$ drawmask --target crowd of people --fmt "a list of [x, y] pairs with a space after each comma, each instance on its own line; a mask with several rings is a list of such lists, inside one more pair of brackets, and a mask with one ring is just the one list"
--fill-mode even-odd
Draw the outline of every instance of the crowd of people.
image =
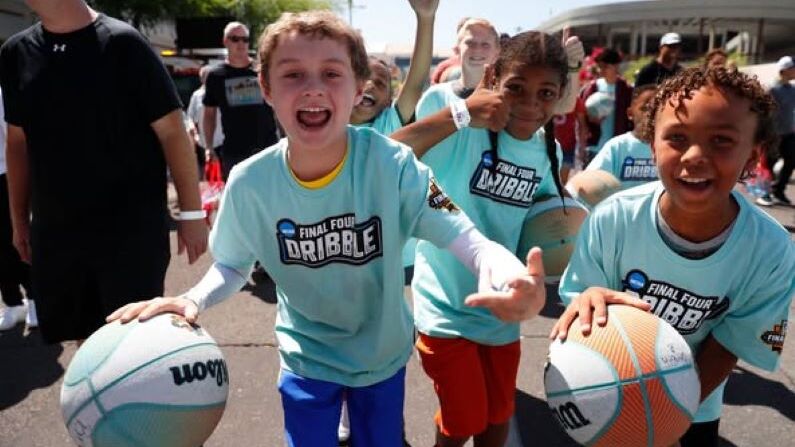
[[[541, 199], [568, 196], [565, 186], [573, 171], [605, 170], [621, 181], [623, 190], [594, 208], [581, 228], [559, 290], [565, 309], [549, 337], [565, 339], [571, 322], [578, 317], [584, 332], [607, 321], [606, 305], [621, 303], [659, 314], [685, 337], [698, 363], [702, 404], [680, 446], [717, 446], [723, 387], [738, 358], [768, 370], [777, 367], [780, 353], [760, 334], [786, 319], [795, 286], [795, 251], [787, 231], [735, 191], [736, 183], [754, 173], [761, 161], [784, 160], [769, 201], [790, 204], [783, 191], [792, 173], [795, 62], [787, 56], [778, 62], [780, 81], [768, 93], [752, 78], [729, 66], [726, 52], [710, 50], [701, 66], [685, 68], [678, 62], [683, 39], [675, 32], [661, 36], [658, 56], [637, 72], [634, 85], [621, 75], [622, 52], [607, 47], [591, 53], [589, 67], [579, 38], [533, 31], [504, 36], [487, 19], [466, 17], [458, 24], [454, 57], [438, 66], [424, 92], [432, 62], [434, 23], [440, 0], [407, 0], [416, 17], [415, 47], [406, 79], [395, 92], [389, 63], [366, 55], [363, 37], [331, 12], [288, 13], [267, 27], [258, 40], [256, 60], [248, 55], [251, 38], [244, 23], [230, 22], [221, 36], [228, 55], [221, 64], [201, 69], [202, 87], [192, 96], [185, 119], [172, 81], [145, 39], [129, 25], [91, 9], [83, 0], [27, 0], [42, 21], [8, 40], [0, 50], [0, 82], [7, 126], [2, 181], [2, 270], [0, 292], [7, 306], [0, 319], [0, 329], [9, 329], [27, 319], [49, 343], [84, 339], [107, 321], [145, 319], [162, 312], [178, 313], [193, 323], [201, 312], [240, 291], [258, 264], [275, 280], [279, 304], [275, 327], [281, 359], [279, 384], [287, 443], [292, 446], [334, 445], [342, 437], [359, 446], [402, 446], [405, 366], [415, 348], [437, 394], [436, 446], [502, 446], [507, 438], [520, 362], [519, 323], [538, 315], [547, 300], [541, 248], [515, 252], [528, 210]], [[178, 297], [161, 296], [170, 254], [166, 186], [168, 169], [178, 195], [177, 240], [191, 264], [208, 249], [208, 230], [199, 196], [200, 165], [219, 159], [226, 188], [209, 240], [213, 264], [197, 284]], [[665, 311], [650, 284], [664, 283], [688, 296], [715, 298], [707, 312]], [[405, 267], [413, 264], [413, 314], [404, 300]]]

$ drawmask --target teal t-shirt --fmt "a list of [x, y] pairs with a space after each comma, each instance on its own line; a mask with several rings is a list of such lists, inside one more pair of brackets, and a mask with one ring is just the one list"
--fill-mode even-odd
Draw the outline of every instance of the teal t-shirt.
[[651, 147], [646, 143], [640, 140], [630, 131], [609, 140], [589, 164], [586, 170], [602, 170], [608, 172], [621, 181], [621, 190], [658, 180], [657, 168], [653, 158]]
[[[387, 137], [405, 125], [402, 121], [396, 104], [394, 101], [391, 106], [384, 109], [375, 117], [373, 121], [352, 125], [356, 127], [368, 127]], [[416, 245], [416, 239], [412, 238], [407, 241], [402, 253], [403, 265], [408, 266], [413, 265]]]
[[[566, 304], [590, 286], [600, 286], [633, 294], [652, 304], [652, 311], [677, 329], [695, 354], [709, 334], [740, 359], [765, 370], [774, 370], [779, 362], [787, 324], [789, 307], [795, 288], [795, 250], [787, 232], [780, 224], [748, 202], [737, 192], [731, 193], [741, 208], [728, 239], [718, 251], [704, 259], [694, 260], [682, 257], [666, 245], [657, 228], [657, 209], [660, 197], [664, 190], [661, 182], [653, 182], [617, 194], [598, 205], [586, 220], [579, 234], [570, 263], [560, 283], [560, 296]], [[694, 422], [712, 421], [720, 417], [725, 381], [699, 407]]]
[[[545, 195], [556, 195], [557, 191], [551, 173], [551, 164], [547, 156], [543, 129], [526, 141], [516, 140], [504, 131], [498, 134], [498, 159], [492, 155], [487, 129], [464, 128], [446, 139], [426, 153], [421, 160], [433, 169], [439, 183], [457, 205], [462, 208], [485, 236], [515, 253], [525, 217], [535, 198]], [[506, 323], [493, 316], [489, 310], [464, 306], [466, 296], [477, 291], [477, 279], [450, 253], [440, 250], [424, 241], [418, 243], [413, 284], [415, 324], [420, 332], [435, 337], [461, 337], [486, 345], [503, 345], [517, 340], [519, 336], [519, 325]], [[561, 149], [557, 146], [558, 161], [562, 158]]]
[[425, 91], [418, 102], [416, 110], [417, 121], [431, 115], [448, 106], [455, 99], [460, 99], [455, 93], [453, 88], [454, 82], [446, 82], [433, 85]]
[[368, 129], [349, 127], [347, 157], [339, 175], [325, 187], [315, 190], [306, 189], [296, 182], [286, 161], [288, 144], [286, 139], [239, 164], [232, 170], [210, 240], [211, 249], [216, 262], [241, 271], [249, 271], [257, 259], [277, 283], [277, 314], [275, 328], [283, 367], [301, 376], [353, 386], [367, 386], [387, 379], [404, 366], [412, 351], [413, 329], [410, 312], [403, 295], [403, 271], [400, 254], [408, 237], [424, 238], [444, 248], [473, 225], [464, 213], [449, 205], [427, 166], [418, 162], [409, 148]]
[[395, 102], [393, 102], [390, 106], [383, 109], [372, 121], [358, 124], [352, 124], [352, 126], [359, 127], [369, 127], [383, 135], [388, 136], [404, 126]]

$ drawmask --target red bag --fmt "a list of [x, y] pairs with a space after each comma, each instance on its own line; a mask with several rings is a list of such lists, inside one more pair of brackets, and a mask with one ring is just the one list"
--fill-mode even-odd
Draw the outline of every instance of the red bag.
[[205, 182], [201, 182], [201, 194], [202, 208], [207, 214], [206, 220], [208, 225], [212, 225], [212, 216], [217, 210], [219, 206], [224, 187], [224, 182], [222, 179], [220, 160], [216, 159], [207, 162], [205, 166]]

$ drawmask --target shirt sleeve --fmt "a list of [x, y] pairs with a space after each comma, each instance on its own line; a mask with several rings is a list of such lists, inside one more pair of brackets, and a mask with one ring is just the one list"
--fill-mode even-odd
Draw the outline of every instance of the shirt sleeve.
[[600, 170], [606, 171], [614, 176], [618, 179], [620, 178], [620, 172], [617, 172], [615, 160], [615, 157], [619, 144], [614, 137], [606, 142], [603, 148], [602, 148], [588, 165], [585, 170], [587, 171]]
[[121, 58], [129, 69], [129, 80], [134, 97], [140, 102], [142, 114], [149, 123], [156, 121], [171, 112], [182, 107], [176, 88], [164, 65], [152, 49], [149, 43], [137, 31], [131, 30], [115, 37], [123, 42], [123, 50], [116, 57]]
[[223, 80], [221, 76], [217, 74], [216, 69], [212, 69], [208, 74], [205, 84], [205, 94], [203, 100], [204, 106], [217, 107], [221, 106], [221, 96], [223, 93], [223, 88], [222, 84]]
[[[575, 248], [569, 263], [561, 279], [559, 287], [559, 295], [565, 306], [590, 287], [598, 287], [615, 288], [618, 284], [611, 284], [608, 279], [611, 272], [606, 272], [606, 266], [615, 264], [614, 247], [605, 245], [613, 240], [610, 234], [602, 230], [601, 222], [604, 218], [599, 211], [593, 211], [585, 220], [578, 234], [575, 244]], [[601, 211], [606, 207], [600, 207]]]
[[210, 235], [210, 248], [215, 261], [239, 272], [249, 272], [255, 263], [255, 256], [251, 248], [251, 244], [246, 235], [256, 229], [246, 228], [243, 220], [244, 216], [239, 205], [240, 183], [235, 182], [234, 171], [227, 184], [222, 198], [217, 217]]
[[774, 255], [768, 258], [778, 260], [773, 268], [757, 282], [761, 285], [755, 290], [749, 290], [749, 297], [743, 305], [733, 310], [713, 329], [712, 334], [719, 343], [739, 358], [753, 365], [769, 371], [775, 370], [779, 363], [787, 330], [789, 308], [795, 289], [795, 250], [790, 242], [784, 253]]
[[13, 47], [17, 40], [13, 39], [5, 43], [0, 50], [0, 86], [2, 90], [3, 107], [5, 115], [5, 121], [10, 124], [18, 126], [22, 126], [23, 121], [20, 101], [20, 97], [18, 77], [18, 68]]
[[441, 248], [446, 248], [458, 235], [475, 226], [466, 215], [446, 194], [434, 179], [430, 168], [417, 161], [413, 154], [408, 154], [403, 164], [400, 181], [401, 218], [404, 227], [409, 229], [408, 236], [426, 240]]

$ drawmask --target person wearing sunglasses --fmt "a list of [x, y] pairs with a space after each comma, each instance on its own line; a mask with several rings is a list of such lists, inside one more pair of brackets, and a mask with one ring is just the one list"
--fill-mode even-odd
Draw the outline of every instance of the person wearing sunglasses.
[[277, 140], [276, 125], [272, 108], [263, 99], [249, 53], [249, 29], [241, 22], [230, 22], [224, 29], [223, 44], [227, 51], [227, 56], [224, 62], [215, 67], [209, 72], [206, 80], [202, 124], [205, 140], [204, 148], [212, 148], [215, 131], [216, 115], [220, 109], [221, 115], [221, 127], [224, 134], [223, 146], [208, 151], [208, 160], [219, 156], [221, 162], [223, 179], [226, 180], [233, 166], [262, 149], [273, 145]]

